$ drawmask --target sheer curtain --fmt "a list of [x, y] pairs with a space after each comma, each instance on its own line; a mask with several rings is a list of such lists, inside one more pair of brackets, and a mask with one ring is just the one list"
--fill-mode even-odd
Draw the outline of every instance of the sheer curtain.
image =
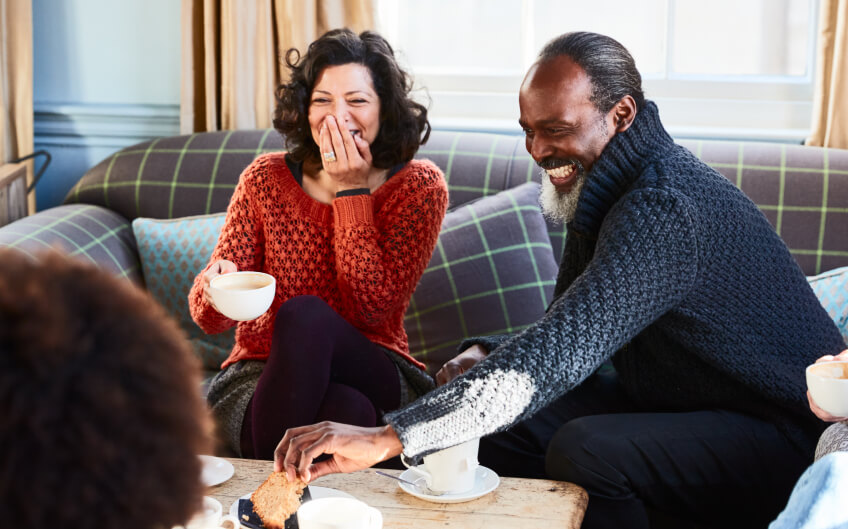
[[372, 0], [182, 0], [182, 58], [183, 66], [180, 121], [182, 133], [218, 130], [264, 128], [270, 127], [274, 108], [273, 91], [287, 73], [284, 62], [285, 51], [293, 47], [303, 50], [313, 40], [329, 29], [346, 26], [358, 32], [374, 27]]
[[807, 140], [808, 145], [848, 149], [848, 0], [821, 0], [820, 11], [818, 51], [813, 121], [811, 135]]
[[[10, 160], [31, 154], [34, 148], [33, 141], [33, 60], [32, 14], [30, 1], [10, 0], [0, 0], [0, 165]], [[33, 177], [33, 161], [27, 161], [27, 185], [31, 184]], [[33, 192], [28, 199], [28, 209], [30, 213], [35, 212], [35, 197]]]

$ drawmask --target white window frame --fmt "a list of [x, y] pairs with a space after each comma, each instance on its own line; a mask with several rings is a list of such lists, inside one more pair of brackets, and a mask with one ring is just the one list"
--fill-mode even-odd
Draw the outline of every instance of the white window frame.
[[[803, 76], [714, 76], [679, 74], [643, 74], [643, 88], [648, 98], [656, 102], [666, 127], [673, 136], [679, 138], [742, 139], [799, 143], [809, 135], [812, 112], [819, 0], [813, 0], [810, 5], [807, 71]], [[442, 68], [425, 68], [405, 64], [414, 75], [417, 87], [423, 87], [430, 100], [430, 120], [435, 128], [446, 130], [488, 131], [519, 134], [517, 93], [525, 71], [534, 62], [539, 50], [534, 48], [533, 28], [534, 0], [520, 0], [523, 4], [521, 21], [523, 70], [519, 72], [495, 70], [470, 74]], [[395, 0], [378, 0], [378, 29], [394, 46], [398, 41], [398, 6]], [[666, 0], [666, 43], [672, 42], [673, 1]], [[671, 54], [666, 50], [666, 72], [671, 72]], [[403, 50], [395, 46], [403, 63]]]

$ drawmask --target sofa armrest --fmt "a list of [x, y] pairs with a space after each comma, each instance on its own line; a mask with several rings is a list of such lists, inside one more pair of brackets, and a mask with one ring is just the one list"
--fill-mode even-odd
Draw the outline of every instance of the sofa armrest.
[[81, 204], [58, 206], [21, 219], [0, 228], [0, 247], [13, 248], [33, 257], [52, 249], [82, 258], [116, 274], [127, 278], [139, 285], [143, 284], [137, 249], [130, 222], [120, 215], [103, 207]]

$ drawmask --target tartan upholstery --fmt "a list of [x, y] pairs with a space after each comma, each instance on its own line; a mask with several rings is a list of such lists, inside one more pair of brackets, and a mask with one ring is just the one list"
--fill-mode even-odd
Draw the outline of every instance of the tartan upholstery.
[[[43, 211], [0, 228], [0, 246], [10, 246], [32, 255], [50, 246], [58, 246], [141, 284], [143, 279], [130, 221], [138, 217], [169, 219], [224, 212], [241, 172], [259, 153], [282, 150], [283, 140], [275, 130], [225, 131], [155, 139], [118, 151], [89, 170], [69, 193], [63, 206]], [[679, 142], [735, 183], [757, 204], [787, 244], [806, 275], [811, 276], [848, 264], [848, 150], [737, 141], [683, 141]], [[451, 211], [470, 202], [539, 179], [539, 171], [525, 150], [523, 137], [493, 134], [434, 131], [417, 156], [431, 159], [444, 170], [450, 191]], [[561, 254], [565, 235], [563, 226], [547, 223], [548, 233], [556, 262]], [[452, 305], [462, 307], [469, 319], [489, 317], [492, 305], [472, 310], [460, 292]], [[434, 341], [426, 337], [417, 353], [429, 358]], [[450, 284], [439, 284], [429, 288], [451, 289]], [[470, 334], [476, 334], [472, 324], [464, 329]], [[416, 308], [411, 305], [409, 314], [415, 316]], [[440, 332], [435, 327], [427, 333]]]
[[93, 263], [115, 274], [129, 279], [136, 284], [143, 284], [136, 244], [129, 222], [114, 212], [98, 206], [80, 204], [58, 206], [9, 224], [0, 229], [0, 246], [13, 248], [33, 257], [47, 250], [54, 249]]
[[[224, 131], [157, 139], [124, 149], [106, 159], [90, 170], [69, 193], [65, 202], [95, 204], [118, 212], [129, 220], [139, 217], [174, 218], [224, 211], [241, 172], [259, 153], [283, 149], [282, 139], [273, 129], [246, 131]], [[732, 141], [679, 141], [735, 183], [758, 205], [787, 244], [805, 273], [810, 276], [848, 263], [848, 207], [848, 151], [781, 144]], [[449, 186], [452, 207], [531, 181], [539, 181], [539, 172], [524, 147], [523, 137], [494, 134], [434, 131], [418, 157], [431, 159], [444, 170]], [[548, 222], [554, 255], [558, 260], [564, 247], [564, 227]]]
[[532, 183], [525, 184], [464, 204], [448, 212], [443, 223], [436, 249], [413, 295], [405, 317], [405, 325], [409, 338], [410, 349], [418, 360], [426, 364], [432, 375], [448, 360], [456, 356], [456, 348], [466, 337], [518, 331], [542, 317], [551, 299], [557, 270], [544, 220], [538, 205], [539, 185]]

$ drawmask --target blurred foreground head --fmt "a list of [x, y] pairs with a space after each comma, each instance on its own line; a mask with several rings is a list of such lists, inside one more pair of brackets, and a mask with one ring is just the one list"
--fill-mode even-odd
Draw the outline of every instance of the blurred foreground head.
[[177, 327], [148, 295], [125, 280], [53, 252], [34, 261], [10, 250], [0, 250], [0, 520], [12, 527], [138, 528], [169, 527], [186, 522], [200, 507], [204, 491], [200, 480], [201, 466], [196, 454], [210, 450], [210, 421], [200, 393], [200, 365]]

